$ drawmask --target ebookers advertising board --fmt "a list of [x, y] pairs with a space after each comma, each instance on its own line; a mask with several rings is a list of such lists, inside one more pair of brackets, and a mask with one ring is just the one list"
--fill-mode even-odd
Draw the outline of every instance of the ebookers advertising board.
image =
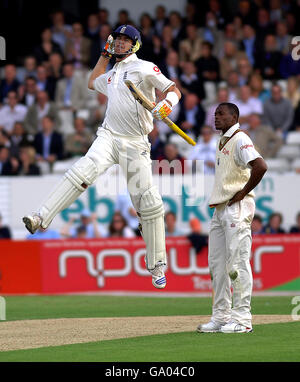
[[[196, 255], [188, 240], [183, 236], [178, 238], [167, 238], [168, 268], [166, 273], [167, 277], [167, 287], [163, 290], [157, 291], [151, 284], [151, 277], [145, 267], [144, 261], [145, 251], [143, 239], [112, 239], [21, 242], [13, 242], [5, 241], [1, 242], [0, 263], [0, 294], [7, 294], [14, 293], [18, 294], [35, 293], [49, 294], [79, 292], [110, 292], [114, 291], [163, 293], [168, 292], [184, 293], [207, 292], [212, 291], [207, 259], [207, 249]], [[251, 262], [254, 280], [253, 290], [258, 291], [270, 289], [297, 280], [300, 276], [300, 235], [276, 235], [262, 236], [254, 236], [253, 242]]]

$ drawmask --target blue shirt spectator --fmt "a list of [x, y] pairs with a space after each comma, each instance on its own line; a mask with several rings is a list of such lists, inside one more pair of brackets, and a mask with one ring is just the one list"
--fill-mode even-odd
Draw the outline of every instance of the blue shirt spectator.
[[61, 238], [60, 234], [56, 231], [52, 229], [48, 229], [44, 231], [41, 227], [39, 230], [38, 230], [33, 234], [28, 235], [26, 238], [28, 239], [26, 240], [48, 240], [57, 239], [61, 239]]

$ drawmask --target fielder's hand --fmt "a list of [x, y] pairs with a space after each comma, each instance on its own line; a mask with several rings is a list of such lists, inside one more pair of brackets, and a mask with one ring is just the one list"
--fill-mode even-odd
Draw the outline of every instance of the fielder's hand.
[[102, 56], [108, 59], [111, 59], [114, 53], [114, 39], [112, 35], [109, 35], [106, 43], [101, 53]]
[[152, 111], [153, 117], [159, 120], [161, 120], [167, 117], [172, 111], [172, 107], [170, 103], [166, 100], [162, 100], [164, 101], [159, 102]]

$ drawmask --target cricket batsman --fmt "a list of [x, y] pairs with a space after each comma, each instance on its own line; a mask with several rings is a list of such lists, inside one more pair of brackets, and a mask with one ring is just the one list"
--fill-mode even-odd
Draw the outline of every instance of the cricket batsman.
[[[162, 199], [157, 189], [153, 184], [149, 142], [148, 135], [153, 130], [153, 117], [160, 120], [168, 116], [181, 97], [181, 93], [173, 82], [166, 78], [155, 64], [139, 59], [136, 54], [142, 43], [139, 31], [131, 25], [121, 25], [110, 35], [97, 63], [92, 72], [89, 79], [88, 87], [106, 95], [108, 99], [106, 115], [102, 125], [98, 130], [97, 137], [86, 154], [80, 159], [67, 171], [62, 179], [36, 213], [24, 217], [23, 221], [29, 232], [33, 234], [39, 227], [46, 229], [57, 214], [69, 206], [103, 173], [114, 164], [119, 164], [126, 178], [129, 191], [133, 205], [137, 212], [139, 218], [142, 235], [146, 245], [146, 267], [152, 275], [152, 282], [153, 286], [160, 289], [166, 287], [166, 278], [164, 272], [166, 257], [164, 217], [164, 209]], [[165, 98], [150, 112], [137, 102], [124, 82], [127, 78], [154, 103], [155, 99], [155, 89], [161, 90]], [[107, 65], [112, 57], [116, 58], [116, 62], [112, 69], [106, 72]]]

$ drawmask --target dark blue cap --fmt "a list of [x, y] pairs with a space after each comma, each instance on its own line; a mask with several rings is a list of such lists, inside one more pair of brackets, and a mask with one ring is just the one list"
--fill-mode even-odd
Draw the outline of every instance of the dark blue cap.
[[116, 38], [116, 36], [121, 35], [119, 34], [125, 35], [131, 39], [132, 39], [135, 44], [138, 41], [140, 45], [142, 44], [140, 32], [137, 29], [130, 25], [121, 25], [123, 26], [119, 26], [112, 34], [113, 37]]

